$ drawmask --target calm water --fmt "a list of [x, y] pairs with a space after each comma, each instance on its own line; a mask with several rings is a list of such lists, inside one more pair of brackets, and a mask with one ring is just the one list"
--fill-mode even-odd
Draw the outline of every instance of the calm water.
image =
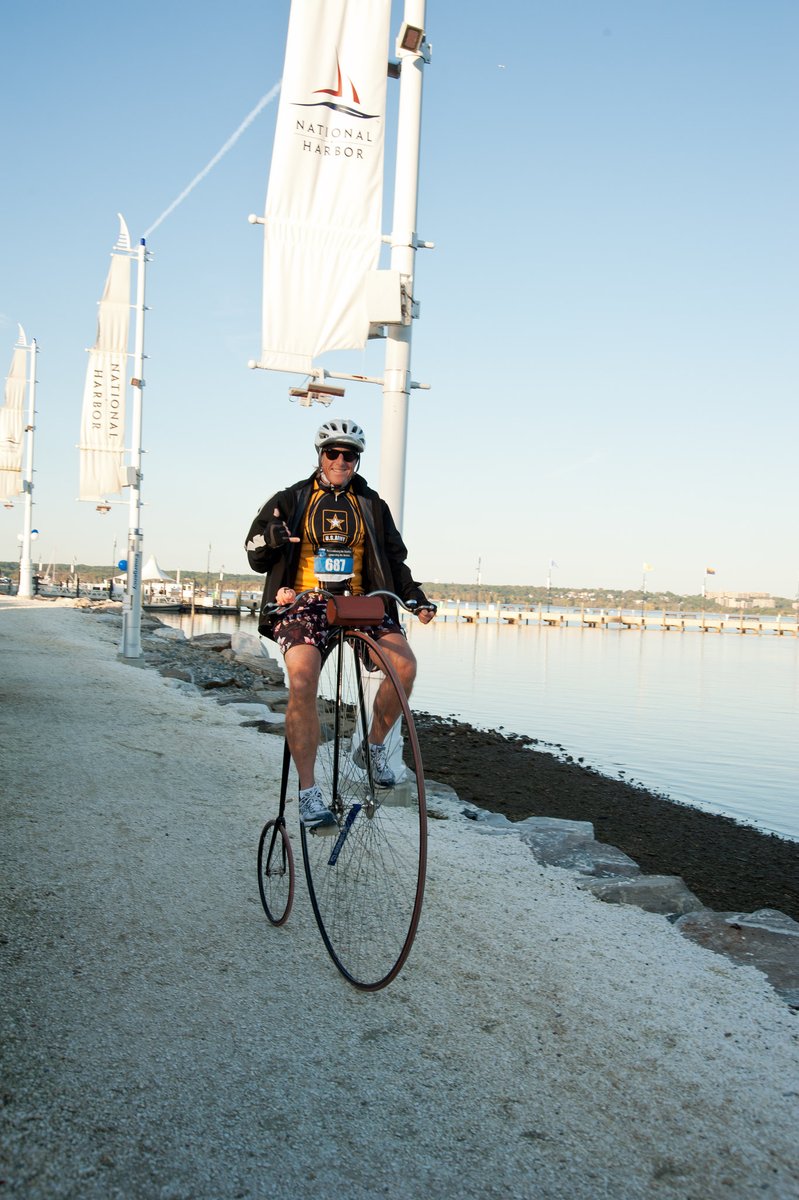
[[[687, 803], [726, 814], [782, 835], [799, 839], [799, 638], [619, 630], [436, 622], [424, 628], [415, 620], [406, 627], [421, 668], [413, 699], [417, 708], [465, 720], [477, 726], [525, 734], [559, 747], [610, 775], [623, 777]], [[194, 633], [232, 626], [236, 618], [195, 617]], [[187, 631], [190, 617], [163, 617]], [[240, 628], [255, 632], [255, 620], [243, 617]]]

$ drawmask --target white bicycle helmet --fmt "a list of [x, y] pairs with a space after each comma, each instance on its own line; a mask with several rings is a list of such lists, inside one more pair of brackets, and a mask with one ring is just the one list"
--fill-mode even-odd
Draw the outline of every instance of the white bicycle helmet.
[[336, 445], [353, 447], [359, 454], [365, 451], [365, 434], [362, 428], [352, 419], [334, 419], [324, 423], [318, 430], [315, 437], [315, 447], [318, 453], [326, 446]]

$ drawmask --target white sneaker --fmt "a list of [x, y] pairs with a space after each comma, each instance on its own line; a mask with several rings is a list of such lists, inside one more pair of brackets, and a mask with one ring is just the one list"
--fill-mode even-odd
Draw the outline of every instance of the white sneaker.
[[338, 832], [338, 826], [335, 816], [325, 804], [321, 790], [317, 784], [299, 793], [299, 808], [301, 824], [312, 833], [330, 835]]
[[[384, 788], [393, 788], [397, 782], [394, 773], [388, 765], [388, 753], [385, 744], [376, 745], [369, 743], [369, 750], [371, 762], [371, 775], [374, 785]], [[364, 751], [364, 742], [361, 742], [352, 756], [352, 759], [356, 766], [363, 770], [367, 769]]]

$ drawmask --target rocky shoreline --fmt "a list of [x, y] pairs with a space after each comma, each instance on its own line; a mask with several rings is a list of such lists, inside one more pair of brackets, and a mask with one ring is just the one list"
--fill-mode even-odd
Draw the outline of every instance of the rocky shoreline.
[[478, 731], [458, 721], [422, 714], [416, 716], [427, 769], [432, 776], [450, 784], [462, 798], [516, 822], [536, 815], [591, 822], [600, 841], [612, 844], [637, 861], [646, 873], [679, 874], [708, 907], [719, 909], [777, 908], [799, 922], [799, 843], [741, 824], [726, 816], [682, 804], [624, 780], [611, 778], [549, 747], [544, 748], [525, 737], [508, 736], [496, 730]]
[[[436, 795], [450, 793], [475, 819], [514, 829], [541, 862], [575, 871], [582, 885], [607, 902], [633, 905], [668, 916], [689, 937], [740, 962], [759, 966], [788, 1003], [799, 1008], [799, 844], [673, 801], [539, 747], [533, 739], [475, 727], [426, 713], [415, 713], [433, 813]], [[209, 633], [187, 639], [183, 632], [146, 613], [141, 623], [144, 661], [177, 689], [205, 692], [220, 704], [235, 705], [242, 724], [261, 732], [282, 734], [287, 694], [281, 665], [266, 653], [259, 639], [248, 633]], [[119, 605], [85, 605], [104, 620], [119, 622]]]

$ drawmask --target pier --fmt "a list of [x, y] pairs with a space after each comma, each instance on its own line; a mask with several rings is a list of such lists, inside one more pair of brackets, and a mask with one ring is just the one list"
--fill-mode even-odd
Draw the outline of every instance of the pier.
[[567, 609], [527, 608], [520, 606], [439, 601], [437, 620], [464, 622], [468, 624], [487, 623], [509, 625], [535, 625], [551, 628], [577, 628], [597, 630], [618, 629], [645, 631], [656, 630], [681, 633], [690, 632], [746, 635], [799, 636], [799, 615], [767, 617], [753, 614], [699, 613], [581, 608]]

